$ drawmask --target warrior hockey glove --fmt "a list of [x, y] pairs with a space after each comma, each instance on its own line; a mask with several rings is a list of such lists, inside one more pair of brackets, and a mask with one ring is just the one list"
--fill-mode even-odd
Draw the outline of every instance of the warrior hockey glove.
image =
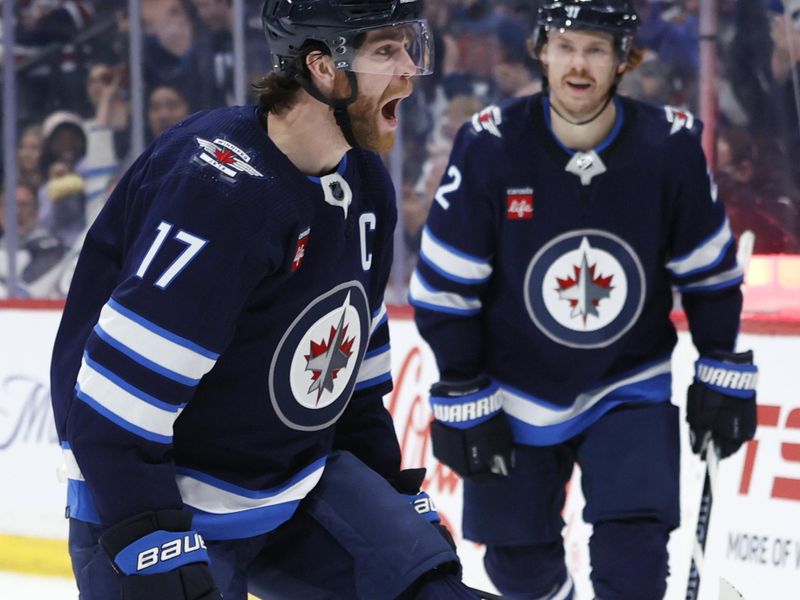
[[110, 528], [99, 538], [100, 545], [110, 558], [115, 570], [121, 575], [122, 600], [222, 600], [208, 568], [209, 559], [205, 544], [199, 533], [190, 530], [192, 514], [181, 510], [162, 510], [142, 513], [125, 520]]
[[687, 408], [687, 420], [689, 424], [692, 449], [695, 453], [702, 453], [707, 435], [711, 435], [720, 454], [720, 458], [724, 458], [736, 452], [744, 442], [754, 437], [756, 426], [756, 387], [758, 368], [753, 365], [752, 351], [737, 354], [720, 352], [700, 358], [695, 365], [696, 369], [694, 381], [688, 389]]
[[479, 483], [490, 481], [498, 476], [507, 476], [512, 466], [513, 437], [507, 418], [501, 411], [497, 385], [483, 375], [471, 380], [460, 382], [439, 381], [430, 388], [430, 399], [435, 419], [431, 426], [431, 436], [434, 456], [464, 478]]
[[425, 467], [415, 469], [403, 469], [396, 478], [388, 480], [390, 484], [400, 493], [404, 495], [415, 510], [419, 514], [434, 526], [455, 552], [456, 548], [455, 541], [446, 526], [442, 524], [435, 506], [429, 495], [420, 489], [426, 473]]

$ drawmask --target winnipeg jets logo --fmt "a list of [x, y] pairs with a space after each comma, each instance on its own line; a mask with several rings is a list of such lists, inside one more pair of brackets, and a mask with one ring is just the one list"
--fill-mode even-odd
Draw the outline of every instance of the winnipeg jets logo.
[[220, 138], [216, 138], [213, 142], [197, 136], [196, 141], [202, 150], [197, 158], [231, 178], [235, 178], [241, 172], [256, 177], [263, 177], [263, 174], [248, 164], [251, 160], [250, 156], [238, 147]]
[[348, 325], [345, 324], [346, 310], [349, 305], [350, 294], [348, 293], [337, 327], [331, 327], [328, 339], [317, 342], [311, 341], [310, 353], [304, 357], [307, 361], [306, 370], [311, 372], [313, 381], [308, 390], [309, 394], [316, 391], [316, 405], [320, 404], [320, 399], [324, 391], [333, 393], [334, 387], [334, 381], [341, 370], [347, 367], [353, 352], [352, 348], [356, 338], [347, 336]]
[[547, 337], [563, 345], [579, 348], [595, 348], [604, 347], [614, 342], [633, 326], [641, 312], [644, 300], [645, 280], [641, 262], [633, 248], [618, 236], [602, 230], [587, 229], [568, 232], [553, 239], [539, 250], [529, 264], [524, 285], [526, 307], [533, 322]]
[[364, 288], [357, 280], [339, 285], [309, 303], [305, 297], [295, 301], [299, 312], [275, 349], [269, 370], [269, 392], [271, 404], [281, 421], [290, 428], [303, 431], [320, 430], [334, 423], [345, 409], [355, 386], [359, 369], [365, 353], [370, 329], [370, 313]]
[[502, 114], [499, 106], [491, 105], [473, 116], [471, 121], [474, 130], [478, 133], [485, 131], [499, 138], [503, 137], [498, 127], [502, 122]]
[[692, 113], [688, 111], [684, 111], [670, 106], [664, 106], [667, 119], [672, 125], [670, 132], [670, 136], [685, 128], [689, 130], [693, 128], [695, 119]]
[[584, 237], [580, 251], [582, 255], [580, 266], [573, 266], [574, 274], [565, 278], [557, 277], [558, 286], [557, 290], [559, 298], [568, 302], [572, 309], [570, 316], [573, 318], [580, 317], [585, 325], [589, 316], [601, 317], [598, 308], [601, 300], [609, 298], [613, 288], [611, 282], [614, 276], [612, 275], [605, 277], [596, 275], [597, 263], [593, 263], [590, 267], [588, 258], [589, 246], [588, 241]]

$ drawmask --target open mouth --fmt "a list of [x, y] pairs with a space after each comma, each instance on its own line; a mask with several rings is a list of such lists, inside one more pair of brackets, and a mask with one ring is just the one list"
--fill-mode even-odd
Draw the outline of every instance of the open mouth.
[[578, 91], [584, 91], [588, 90], [591, 86], [591, 84], [586, 82], [567, 81], [566, 83], [569, 88]]
[[398, 121], [398, 115], [399, 105], [402, 98], [395, 98], [384, 104], [381, 109], [381, 113], [384, 118], [392, 124], [396, 124]]

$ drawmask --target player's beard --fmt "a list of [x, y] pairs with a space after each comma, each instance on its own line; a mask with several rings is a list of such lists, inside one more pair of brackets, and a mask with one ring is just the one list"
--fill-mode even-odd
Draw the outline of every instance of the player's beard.
[[[388, 152], [393, 147], [395, 140], [395, 130], [383, 131], [381, 127], [382, 120], [381, 109], [387, 99], [395, 96], [400, 93], [410, 93], [413, 86], [410, 80], [405, 80], [398, 84], [389, 86], [377, 101], [360, 93], [355, 101], [348, 108], [353, 135], [358, 146], [364, 149], [380, 153]], [[338, 80], [337, 85], [337, 96], [341, 97], [349, 93], [349, 85], [346, 81]]]

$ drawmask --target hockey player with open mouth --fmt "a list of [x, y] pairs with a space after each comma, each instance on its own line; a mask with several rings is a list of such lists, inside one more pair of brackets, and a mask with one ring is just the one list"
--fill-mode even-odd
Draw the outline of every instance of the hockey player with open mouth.
[[756, 370], [749, 352], [735, 352], [742, 300], [735, 240], [700, 145], [701, 123], [685, 110], [652, 106], [616, 95], [617, 83], [642, 57], [632, 46], [639, 19], [630, 0], [565, 0], [541, 6], [530, 50], [543, 63], [544, 92], [484, 110], [461, 129], [422, 235], [420, 259], [409, 289], [418, 328], [435, 353], [441, 380], [431, 388], [433, 454], [464, 477], [464, 537], [486, 544], [485, 566], [493, 582], [508, 599], [568, 600], [575, 592], [565, 565], [561, 516], [566, 484], [576, 463], [581, 466], [586, 521], [594, 526], [590, 544], [594, 593], [601, 600], [657, 600], [664, 596], [668, 571], [667, 541], [679, 521], [679, 409], [671, 403], [670, 357], [677, 337], [670, 319], [674, 287], [680, 292], [699, 359], [687, 403], [693, 450], [698, 453], [710, 437], [725, 457], [754, 435]]
[[427, 496], [419, 491], [422, 470], [400, 471], [400, 448], [382, 398], [391, 388], [388, 326], [383, 296], [391, 262], [396, 210], [392, 184], [378, 154], [391, 148], [398, 123], [398, 104], [412, 92], [412, 78], [430, 72], [432, 39], [418, 0], [266, 0], [262, 17], [275, 69], [259, 83], [260, 105], [228, 108], [193, 115], [159, 137], [128, 170], [87, 235], [66, 304], [53, 355], [52, 389], [55, 417], [69, 473], [70, 551], [81, 599], [172, 600], [244, 600], [249, 592], [265, 599], [475, 599], [461, 582], [459, 562]]

